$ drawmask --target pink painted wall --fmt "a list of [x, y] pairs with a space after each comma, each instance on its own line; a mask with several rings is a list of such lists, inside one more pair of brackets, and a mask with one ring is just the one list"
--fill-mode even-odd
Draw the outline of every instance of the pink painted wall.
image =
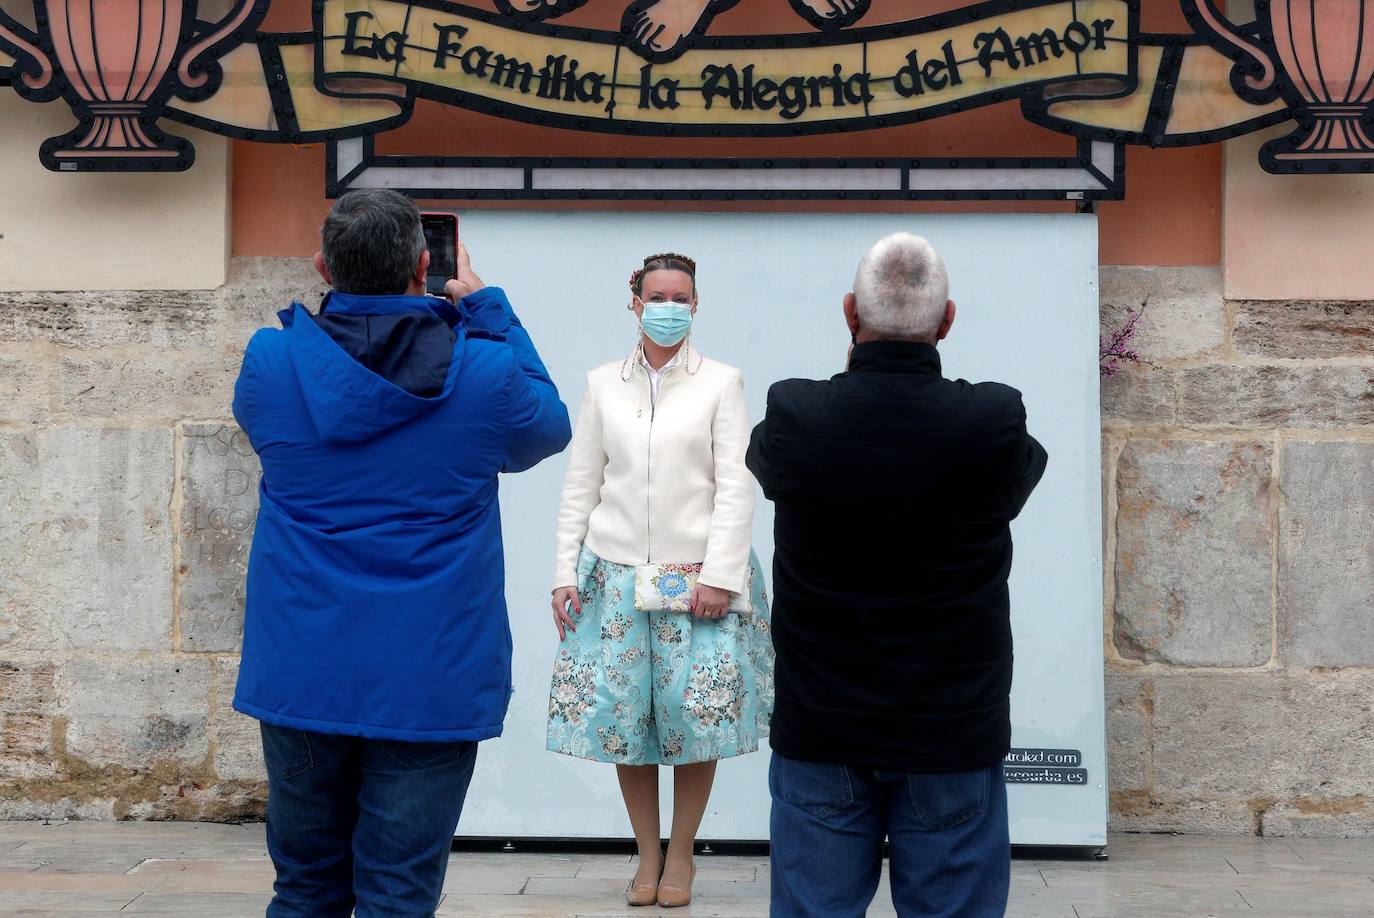
[[1374, 265], [1370, 256], [1370, 244], [1374, 237], [1374, 175], [1271, 175], [1261, 171], [1256, 154], [1262, 144], [1273, 137], [1288, 134], [1294, 126], [1289, 125], [1226, 143], [1225, 154], [1224, 235], [1224, 280], [1226, 297], [1238, 299], [1374, 300]]

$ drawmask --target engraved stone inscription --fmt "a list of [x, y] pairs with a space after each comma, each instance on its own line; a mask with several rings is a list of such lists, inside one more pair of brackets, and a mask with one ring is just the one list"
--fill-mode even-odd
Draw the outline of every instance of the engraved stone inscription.
[[183, 428], [183, 505], [181, 523], [181, 562], [178, 573], [180, 593], [181, 647], [191, 651], [236, 651], [240, 649], [244, 608], [244, 580], [257, 512], [260, 465], [246, 435], [233, 425], [189, 424]]

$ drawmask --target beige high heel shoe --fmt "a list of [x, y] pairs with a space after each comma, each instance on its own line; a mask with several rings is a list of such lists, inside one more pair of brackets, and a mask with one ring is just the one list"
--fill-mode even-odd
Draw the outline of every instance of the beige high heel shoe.
[[655, 885], [632, 885], [627, 889], [626, 900], [628, 905], [634, 907], [645, 907], [654, 905], [658, 902], [659, 887]]
[[667, 908], [685, 907], [692, 902], [692, 889], [697, 871], [693, 865], [688, 883], [685, 889], [674, 886], [659, 885], [657, 902], [660, 907]]
[[634, 907], [645, 907], [657, 904], [659, 893], [659, 887], [657, 883], [651, 884], [635, 884], [633, 878], [626, 892], [626, 900], [628, 905]]

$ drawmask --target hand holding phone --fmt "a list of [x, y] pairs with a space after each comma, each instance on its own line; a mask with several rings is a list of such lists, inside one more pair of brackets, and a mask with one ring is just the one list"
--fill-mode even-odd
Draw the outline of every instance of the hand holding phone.
[[475, 273], [471, 267], [469, 254], [465, 246], [460, 241], [458, 245], [457, 262], [457, 268], [455, 276], [445, 284], [443, 292], [455, 305], [464, 298], [484, 288], [485, 284]]

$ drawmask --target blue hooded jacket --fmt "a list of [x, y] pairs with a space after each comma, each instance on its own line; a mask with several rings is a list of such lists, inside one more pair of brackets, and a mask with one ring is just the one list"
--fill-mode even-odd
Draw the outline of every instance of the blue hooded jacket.
[[330, 294], [315, 317], [299, 304], [280, 314], [283, 329], [259, 329], [248, 345], [235, 391], [233, 412], [262, 461], [260, 509], [249, 562], [243, 652], [234, 708], [267, 723], [310, 731], [420, 742], [480, 740], [500, 735], [511, 692], [511, 639], [504, 594], [504, 566], [498, 499], [498, 473], [521, 471], [562, 450], [570, 439], [569, 415], [533, 345], [500, 289], [487, 287], [458, 304], [425, 297]]

